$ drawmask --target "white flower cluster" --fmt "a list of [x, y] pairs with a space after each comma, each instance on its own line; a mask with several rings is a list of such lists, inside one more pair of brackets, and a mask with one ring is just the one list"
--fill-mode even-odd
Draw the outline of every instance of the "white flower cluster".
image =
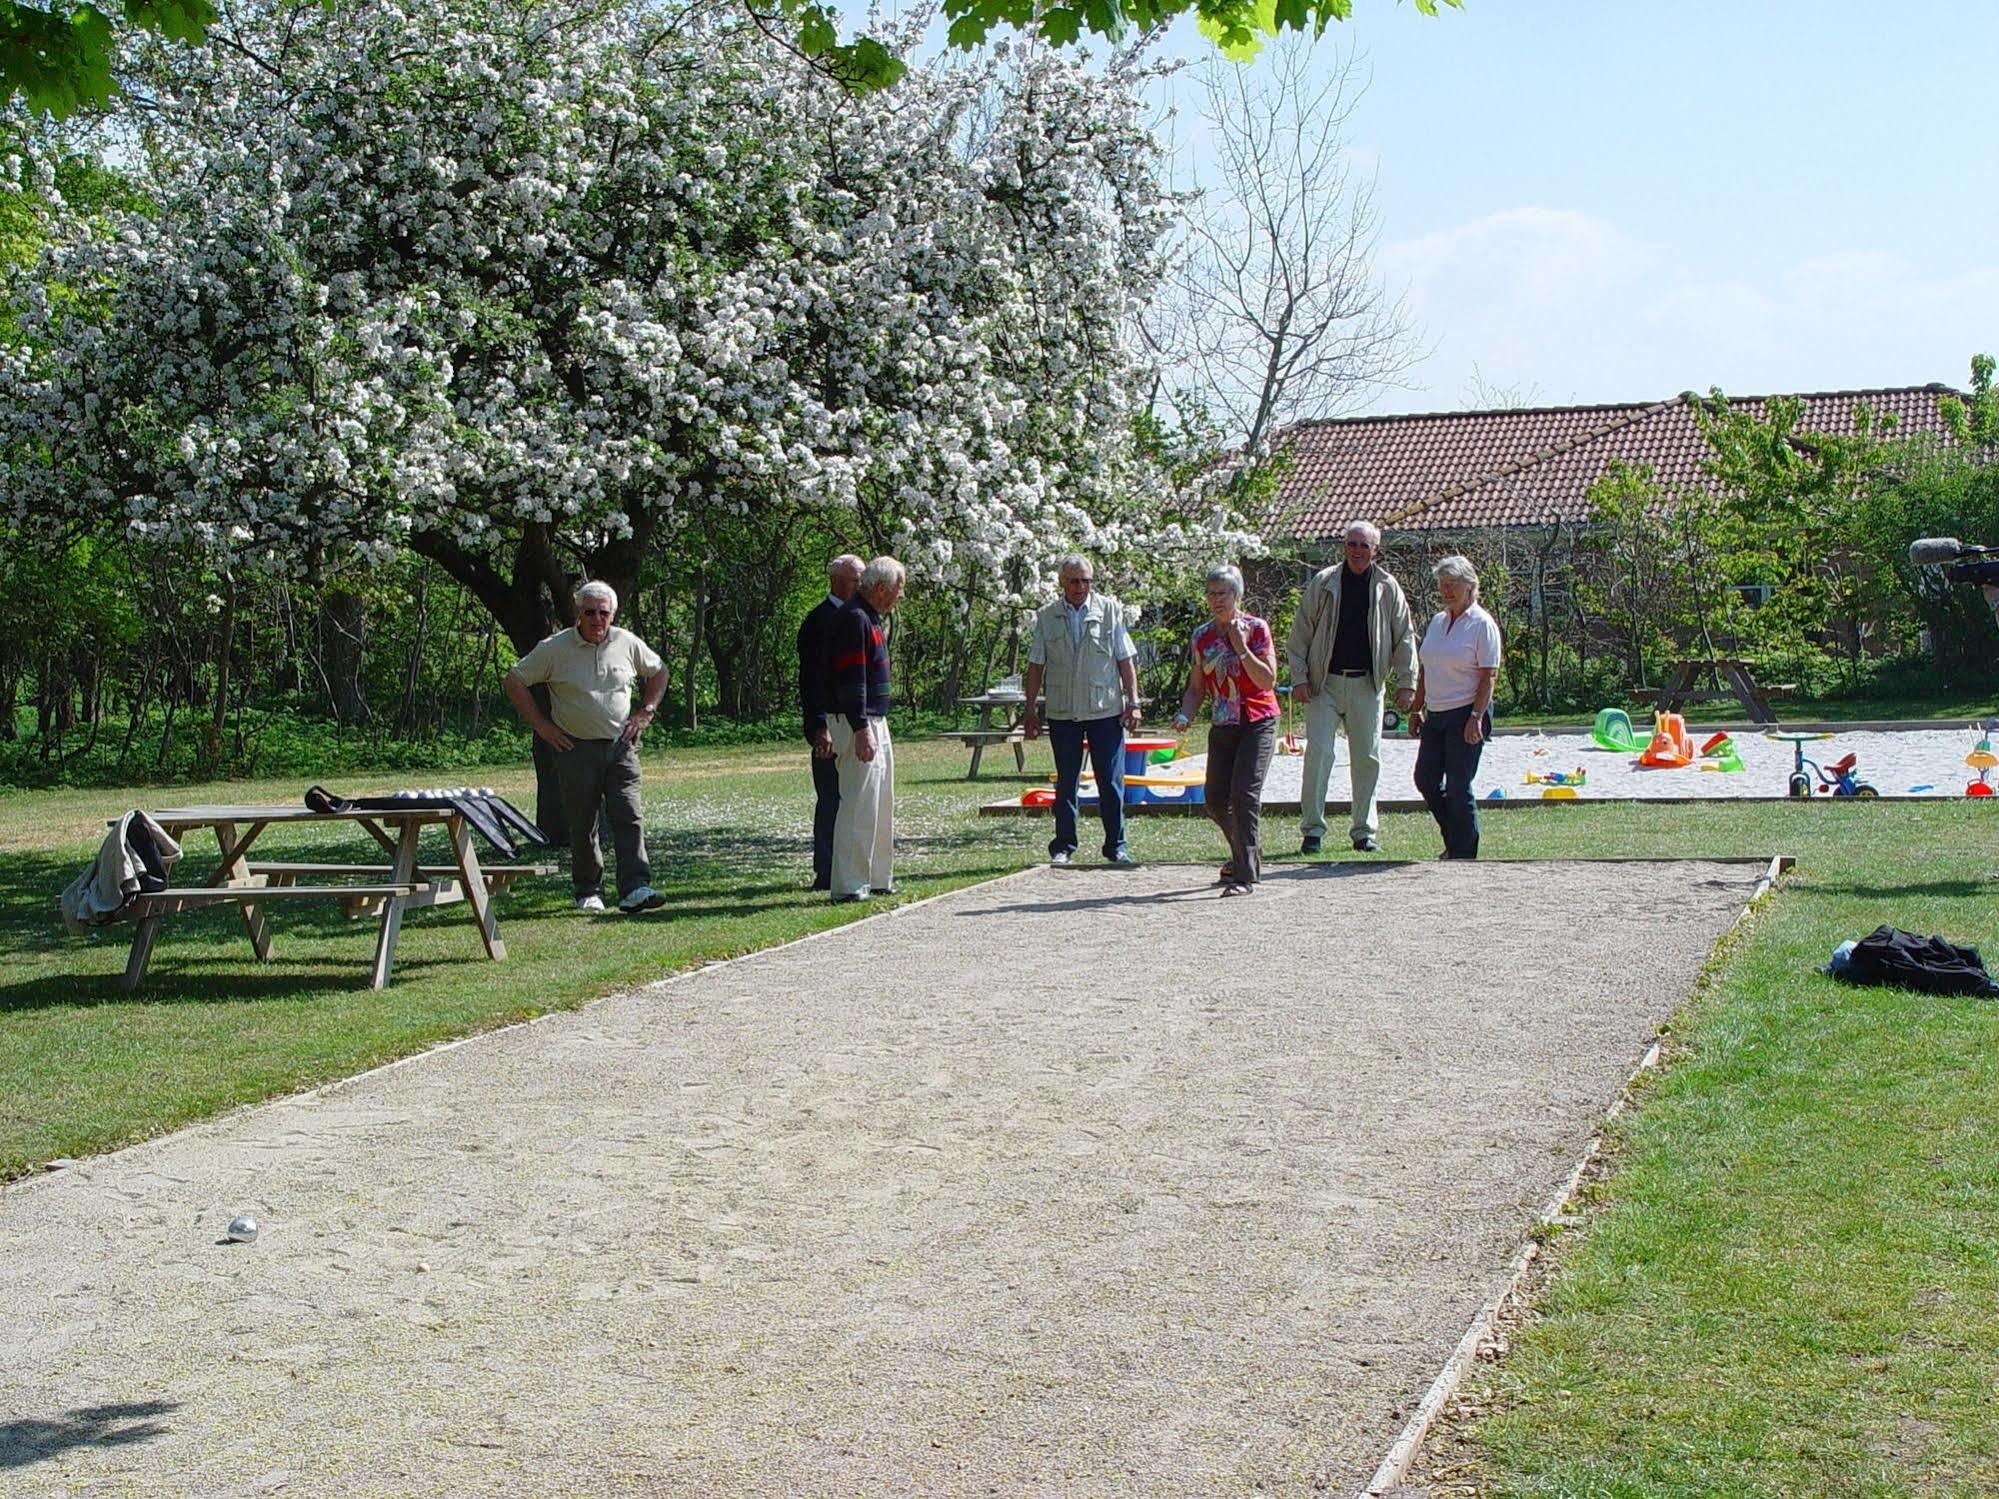
[[912, 70], [898, 88], [873, 96], [846, 95], [722, 12], [630, 0], [581, 9], [459, 0], [364, 0], [338, 6], [263, 2], [232, 10], [204, 48], [155, 56], [141, 150], [147, 211], [65, 224], [16, 311], [15, 342], [0, 348], [0, 485], [15, 520], [109, 518], [143, 536], [202, 541], [273, 568], [414, 546], [453, 565], [507, 572], [527, 550], [587, 564], [604, 548], [668, 537], [701, 507], [848, 506], [927, 578], [1025, 595], [1065, 550], [1160, 546], [1197, 555], [1254, 544], [1195, 515], [1134, 441], [1142, 371], [1129, 332], [1161, 276], [1159, 248], [1174, 211], [1139, 109], [1136, 66], [1096, 71], [1031, 45]]

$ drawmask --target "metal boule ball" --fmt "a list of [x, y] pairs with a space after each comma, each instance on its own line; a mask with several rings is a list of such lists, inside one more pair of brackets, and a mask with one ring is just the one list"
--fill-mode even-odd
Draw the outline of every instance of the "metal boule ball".
[[227, 1231], [227, 1237], [231, 1242], [252, 1243], [258, 1238], [259, 1226], [256, 1220], [248, 1215], [239, 1215], [230, 1222]]

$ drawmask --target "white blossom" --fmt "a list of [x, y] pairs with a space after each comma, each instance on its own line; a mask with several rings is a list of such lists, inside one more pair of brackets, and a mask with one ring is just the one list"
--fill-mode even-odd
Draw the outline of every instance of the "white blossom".
[[546, 546], [562, 557], [670, 536], [701, 510], [820, 505], [854, 511], [923, 577], [1021, 599], [1042, 588], [1051, 558], [1080, 546], [1193, 554], [1253, 546], [1218, 509], [1174, 493], [1134, 437], [1147, 375], [1131, 343], [1132, 313], [1152, 296], [1173, 211], [1130, 64], [1096, 70], [1031, 44], [912, 70], [895, 90], [851, 97], [713, 7], [508, 8], [474, 0], [357, 0], [353, 5], [257, 4], [231, 11], [203, 48], [155, 55], [143, 155], [147, 211], [65, 223], [15, 310], [16, 342], [0, 349], [0, 478], [16, 521], [94, 514], [146, 537], [206, 541], [263, 566], [384, 555], [409, 544], [465, 574]]

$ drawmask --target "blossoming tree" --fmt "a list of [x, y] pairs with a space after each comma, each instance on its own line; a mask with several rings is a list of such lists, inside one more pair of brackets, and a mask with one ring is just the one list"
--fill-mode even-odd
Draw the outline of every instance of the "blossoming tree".
[[1128, 66], [1091, 71], [1038, 46], [910, 71], [894, 91], [851, 95], [739, 22], [631, 0], [585, 11], [495, 0], [376, 0], [354, 5], [268, 3], [230, 12], [199, 50], [164, 49], [151, 60], [140, 144], [149, 209], [71, 222], [28, 285], [12, 345], [0, 350], [0, 477], [17, 523], [111, 521], [137, 536], [211, 544], [242, 567], [334, 569], [406, 546], [439, 563], [478, 597], [522, 650], [572, 612], [570, 589], [584, 575], [625, 586], [699, 517], [776, 506], [839, 507], [928, 578], [955, 583], [976, 575], [1026, 588], [1060, 550], [1135, 544], [1213, 550], [1219, 539], [1177, 511], [1133, 441], [1131, 315], [1152, 294], [1169, 213]]

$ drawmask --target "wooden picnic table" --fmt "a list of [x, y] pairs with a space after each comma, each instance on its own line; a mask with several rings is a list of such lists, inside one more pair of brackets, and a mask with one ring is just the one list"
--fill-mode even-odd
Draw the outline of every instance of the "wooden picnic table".
[[[178, 842], [197, 830], [214, 833], [222, 859], [206, 885], [178, 887], [138, 895], [119, 918], [137, 923], [121, 988], [130, 993], [141, 987], [162, 923], [171, 916], [220, 904], [239, 904], [257, 960], [269, 960], [270, 934], [263, 907], [272, 901], [317, 900], [338, 902], [349, 917], [376, 916], [378, 932], [370, 989], [386, 987], [405, 910], [467, 902], [489, 959], [506, 958], [491, 897], [519, 877], [552, 873], [554, 865], [481, 865], [465, 817], [451, 807], [424, 807], [319, 812], [300, 806], [241, 806], [178, 807], [150, 814]], [[267, 827], [357, 825], [391, 856], [388, 864], [251, 861], [250, 850]], [[421, 865], [417, 858], [420, 835], [426, 827], [444, 827], [454, 855], [450, 865]], [[332, 883], [360, 876], [363, 883]]]
[[[1659, 712], [1678, 712], [1686, 702], [1737, 700], [1743, 707], [1751, 723], [1774, 724], [1778, 720], [1768, 698], [1787, 696], [1794, 690], [1790, 685], [1758, 686], [1748, 662], [1736, 659], [1706, 660], [1678, 660], [1671, 664], [1666, 683], [1656, 690], [1638, 689], [1631, 695], [1641, 701], [1654, 701]], [[1696, 687], [1697, 678], [1711, 666], [1725, 686], [1719, 689], [1700, 689]]]
[[[971, 748], [971, 758], [967, 779], [976, 779], [984, 749], [993, 744], [1011, 744], [1019, 771], [1025, 770], [1024, 739], [1025, 695], [1019, 691], [989, 690], [978, 695], [958, 699], [961, 704], [979, 709], [977, 728], [946, 732], [939, 738], [956, 739]], [[999, 727], [994, 727], [992, 720], [996, 710], [1002, 710], [1005, 718]]]

